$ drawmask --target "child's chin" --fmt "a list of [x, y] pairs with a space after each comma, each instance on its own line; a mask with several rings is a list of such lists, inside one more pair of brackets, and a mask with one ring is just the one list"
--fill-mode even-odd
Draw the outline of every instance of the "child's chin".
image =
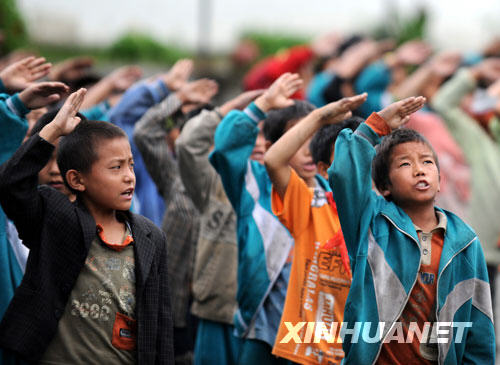
[[131, 201], [130, 203], [120, 204], [116, 207], [116, 210], [128, 211], [130, 208], [132, 204], [131, 205]]

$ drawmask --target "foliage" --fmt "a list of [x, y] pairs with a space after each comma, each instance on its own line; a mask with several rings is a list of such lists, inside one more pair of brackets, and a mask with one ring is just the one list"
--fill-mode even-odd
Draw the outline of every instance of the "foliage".
[[0, 30], [3, 34], [4, 41], [2, 45], [0, 54], [5, 54], [17, 48], [25, 46], [28, 40], [28, 38], [24, 22], [17, 8], [15, 0], [0, 0]]
[[175, 46], [167, 46], [161, 43], [150, 36], [138, 33], [129, 33], [123, 36], [110, 46], [107, 52], [112, 59], [121, 59], [129, 61], [135, 61], [144, 60], [162, 62], [170, 64], [181, 58], [187, 57], [191, 56], [188, 51]]

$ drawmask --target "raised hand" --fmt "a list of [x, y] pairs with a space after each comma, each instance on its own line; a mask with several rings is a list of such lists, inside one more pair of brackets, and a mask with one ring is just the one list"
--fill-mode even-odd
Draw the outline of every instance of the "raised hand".
[[216, 82], [212, 80], [208, 79], [201, 79], [191, 82], [187, 83], [183, 86], [180, 89], [177, 93], [177, 95], [183, 103], [188, 104], [207, 104], [218, 91], [218, 86]]
[[106, 78], [110, 84], [113, 90], [118, 91], [125, 91], [133, 84], [142, 76], [142, 71], [140, 67], [131, 65], [132, 66], [124, 66], [117, 69], [110, 74]]
[[46, 63], [44, 57], [35, 58], [34, 56], [30, 56], [14, 63], [4, 69], [0, 73], [0, 78], [7, 90], [14, 92], [23, 90], [31, 85], [34, 81], [46, 76], [49, 72], [51, 67], [51, 63]]
[[420, 96], [418, 97], [410, 97], [397, 102], [391, 104], [378, 113], [386, 122], [390, 129], [394, 130], [400, 127], [409, 121], [411, 114], [417, 111], [423, 107], [426, 101], [425, 97]]
[[90, 57], [77, 57], [75, 58], [68, 59], [53, 66], [49, 74], [49, 79], [56, 81], [70, 82], [78, 79], [85, 75], [88, 69], [93, 66], [94, 60]]
[[77, 113], [84, 99], [86, 93], [86, 89], [82, 88], [77, 91], [71, 94], [67, 99], [51, 123], [60, 130], [60, 135], [66, 135], [73, 131], [76, 126], [80, 121], [80, 118], [76, 116]]
[[430, 46], [426, 43], [422, 41], [418, 40], [413, 40], [405, 43], [398, 48], [396, 52], [396, 56], [397, 62], [401, 65], [419, 65], [426, 61], [431, 54], [432, 50]]
[[52, 103], [59, 101], [63, 95], [69, 91], [69, 87], [60, 82], [43, 82], [34, 84], [23, 90], [19, 95], [20, 99], [26, 107], [30, 109], [34, 109], [46, 106]]
[[490, 58], [486, 59], [477, 65], [471, 68], [472, 75], [477, 79], [484, 80], [490, 82], [494, 82], [500, 78], [500, 58]]
[[51, 122], [41, 129], [39, 135], [50, 143], [54, 144], [59, 137], [66, 135], [72, 132], [76, 126], [80, 123], [80, 118], [76, 116], [79, 109], [83, 102], [86, 91], [86, 89], [82, 88], [71, 94], [66, 100], [64, 104]]
[[312, 40], [310, 44], [311, 48], [315, 54], [315, 55], [323, 57], [327, 57], [331, 56], [335, 52], [342, 42], [344, 37], [339, 33], [333, 32], [329, 32], [329, 33], [321, 35]]
[[273, 83], [261, 96], [256, 99], [255, 104], [264, 112], [273, 109], [281, 109], [293, 105], [294, 101], [290, 97], [301, 87], [303, 83], [298, 74], [285, 73], [276, 80]]
[[338, 123], [352, 116], [352, 110], [354, 110], [366, 101], [367, 93], [362, 94], [358, 95], [341, 99], [335, 102], [330, 103], [312, 112], [318, 116], [322, 124], [333, 124]]
[[244, 109], [247, 105], [265, 92], [265, 89], [261, 89], [259, 90], [253, 90], [245, 92], [230, 100], [225, 103], [219, 108], [219, 112], [224, 116], [230, 111], [236, 109], [240, 110]]
[[434, 74], [443, 77], [447, 77], [454, 73], [459, 66], [462, 59], [462, 55], [458, 52], [452, 51], [444, 51], [434, 56], [430, 62], [430, 66]]
[[168, 88], [172, 91], [176, 91], [180, 89], [184, 84], [186, 84], [193, 70], [193, 61], [190, 59], [181, 59], [176, 62], [169, 71], [169, 72], [161, 76], [161, 78], [165, 83]]

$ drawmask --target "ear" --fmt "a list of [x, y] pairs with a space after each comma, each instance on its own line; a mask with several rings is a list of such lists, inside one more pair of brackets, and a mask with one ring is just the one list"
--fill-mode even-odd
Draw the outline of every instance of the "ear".
[[272, 143], [271, 141], [267, 140], [265, 140], [265, 149], [266, 151], [271, 147]]
[[328, 179], [328, 170], [329, 166], [322, 161], [319, 161], [317, 164], [317, 170], [318, 174], [319, 174], [325, 178]]
[[68, 184], [71, 188], [77, 191], [81, 192], [85, 191], [85, 187], [84, 180], [80, 172], [76, 170], [72, 169], [67, 171], [65, 177]]
[[382, 190], [379, 191], [381, 195], [385, 198], [387, 198], [391, 194], [390, 190], [386, 189]]

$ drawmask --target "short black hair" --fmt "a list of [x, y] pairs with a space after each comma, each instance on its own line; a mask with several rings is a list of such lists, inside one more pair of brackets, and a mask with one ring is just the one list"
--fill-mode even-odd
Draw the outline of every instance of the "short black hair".
[[285, 132], [289, 121], [296, 121], [306, 116], [315, 109], [314, 105], [306, 101], [300, 100], [294, 100], [294, 104], [285, 108], [272, 110], [267, 113], [267, 117], [264, 121], [263, 131], [265, 139], [274, 144]]
[[128, 138], [125, 132], [117, 126], [109, 122], [90, 120], [82, 120], [71, 133], [61, 138], [58, 149], [57, 156], [57, 162], [64, 182], [73, 193], [78, 193], [70, 187], [66, 179], [66, 175], [67, 171], [73, 169], [83, 173], [86, 173], [90, 171], [93, 163], [98, 159], [97, 150], [97, 146], [108, 140], [119, 138]]
[[344, 129], [348, 128], [354, 131], [364, 120], [358, 116], [353, 116], [337, 124], [332, 124], [326, 125], [319, 129], [310, 142], [310, 150], [314, 163], [323, 162], [329, 166], [331, 162], [330, 160], [338, 134]]
[[[372, 164], [372, 177], [376, 187], [380, 191], [386, 190], [390, 185], [389, 172], [392, 154], [392, 151], [397, 145], [409, 142], [418, 142], [423, 143], [429, 147], [432, 152], [439, 173], [440, 170], [438, 158], [436, 153], [429, 141], [422, 135], [413, 129], [407, 128], [398, 128], [388, 135], [384, 137], [378, 148]], [[391, 200], [389, 196], [387, 200]]]
[[[46, 113], [41, 116], [34, 125], [32, 129], [30, 130], [29, 137], [30, 137], [38, 133], [48, 124], [54, 119], [58, 112], [59, 112], [60, 108], [57, 108]], [[83, 114], [79, 113], [75, 114], [82, 120], [86, 120], [87, 119]]]

